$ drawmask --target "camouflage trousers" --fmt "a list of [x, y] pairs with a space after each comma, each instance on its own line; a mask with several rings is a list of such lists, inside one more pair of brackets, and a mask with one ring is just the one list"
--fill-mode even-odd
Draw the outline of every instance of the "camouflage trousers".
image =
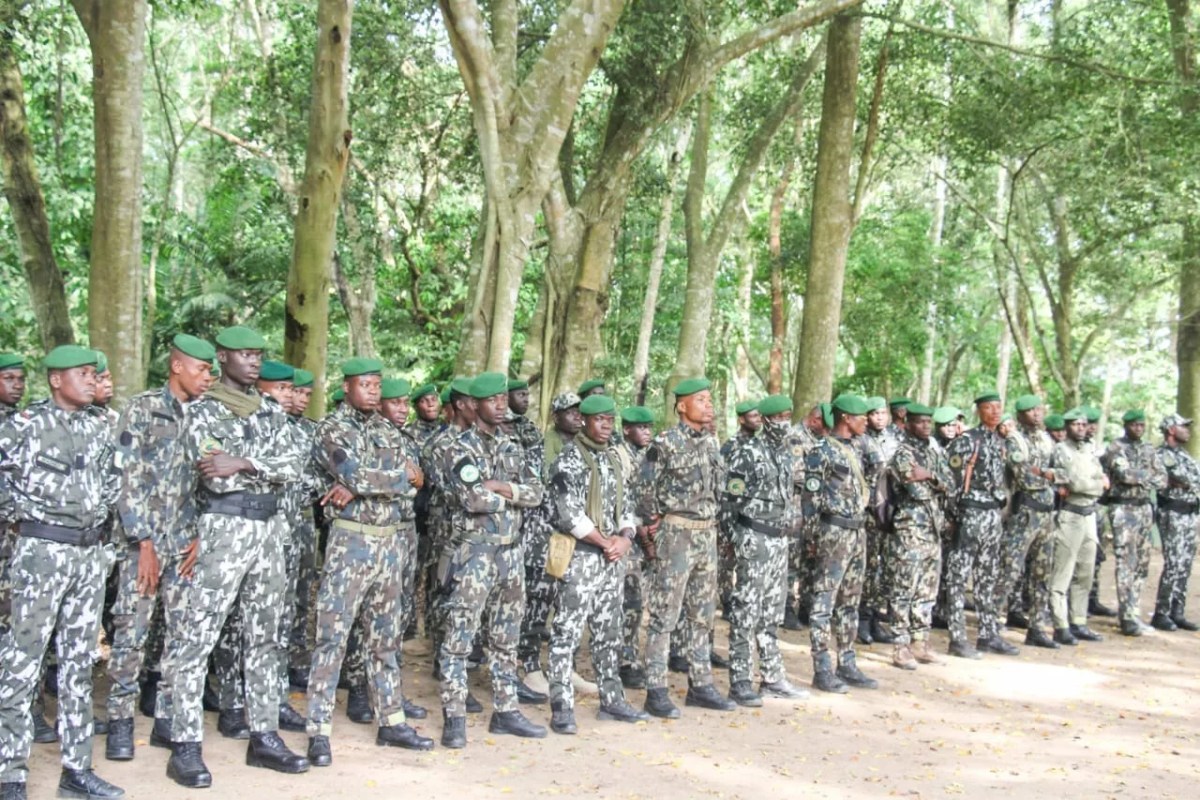
[[193, 573], [182, 593], [183, 611], [172, 616], [175, 623], [168, 631], [168, 643], [162, 669], [170, 684], [173, 697], [171, 716], [172, 741], [179, 742], [199, 742], [203, 734], [202, 694], [205, 681], [207, 660], [236, 601], [240, 601], [243, 623], [242, 640], [248, 723], [254, 733], [277, 730], [279, 708], [278, 663], [282, 658], [278, 633], [284, 594], [283, 531], [278, 530], [278, 518], [256, 521], [230, 515], [204, 514], [196, 521], [201, 550]]
[[1180, 513], [1163, 510], [1157, 515], [1163, 551], [1163, 566], [1156, 599], [1156, 612], [1173, 617], [1185, 618], [1188, 584], [1197, 548], [1197, 535], [1200, 528], [1200, 516], [1196, 513]]
[[494, 709], [499, 713], [517, 709], [517, 651], [525, 599], [523, 549], [518, 541], [504, 546], [473, 542], [462, 542], [448, 546], [442, 554], [439, 569], [445, 637], [439, 652], [439, 663], [442, 677], [440, 691], [444, 713], [450, 717], [465, 717], [465, 703], [468, 690], [466, 662], [486, 612], [489, 667], [492, 681]]
[[299, 524], [294, 531], [294, 541], [298, 549], [299, 557], [291, 628], [288, 639], [288, 664], [293, 668], [303, 668], [310, 663], [313, 640], [312, 630], [315, 622], [315, 597], [319, 587], [321, 570], [321, 556], [317, 546], [317, 534], [311, 506], [302, 510]]
[[290, 683], [288, 675], [290, 642], [296, 615], [299, 579], [303, 554], [303, 547], [297, 536], [298, 532], [294, 526], [290, 526], [288, 521], [284, 520], [279, 523], [285, 528], [291, 527], [283, 544], [284, 570], [284, 580], [283, 601], [280, 611], [277, 637], [280, 656], [278, 663], [279, 696], [281, 705], [288, 703]]
[[12, 585], [10, 629], [0, 636], [0, 782], [25, 783], [28, 771], [28, 760], [33, 736], [30, 702], [40, 689], [39, 678], [43, 659], [52, 634], [57, 628], [58, 684], [58, 730], [63, 768], [83, 770], [92, 768], [92, 668], [96, 659], [105, 576], [110, 562], [101, 546], [83, 547], [20, 536], [13, 546], [10, 567]]
[[1093, 571], [1097, 542], [1097, 530], [1095, 514], [1081, 515], [1063, 509], [1056, 513], [1051, 581], [1051, 613], [1055, 629], [1066, 629], [1070, 624], [1085, 625], [1087, 620], [1088, 596], [1093, 579]]
[[867, 613], [881, 610], [886, 607], [886, 595], [883, 579], [883, 557], [887, 535], [879, 530], [873, 518], [869, 514], [864, 526], [866, 557], [863, 590], [860, 606], [860, 617]]
[[[400, 588], [401, 596], [399, 612], [402, 634], [413, 618], [414, 608], [417, 562], [417, 536], [412, 520], [400, 523], [395, 535], [399, 538], [400, 558], [402, 569]], [[350, 685], [357, 687], [368, 686], [366, 639], [366, 623], [365, 614], [359, 614], [351, 629], [342, 666], [342, 674]], [[397, 663], [403, 667], [403, 650], [400, 646], [396, 652]]]
[[1153, 523], [1152, 506], [1148, 503], [1134, 505], [1122, 504], [1109, 506], [1107, 514], [1111, 524], [1113, 539], [1113, 548], [1116, 564], [1116, 583], [1120, 620], [1137, 620], [1142, 589], [1148, 576], [1152, 543], [1151, 534]]
[[[163, 667], [166, 660], [166, 640], [168, 635], [188, 624], [190, 610], [187, 603], [187, 599], [190, 588], [190, 582], [179, 575], [178, 568], [181, 562], [179, 558], [171, 558], [165, 566], [159, 591], [159, 601], [163, 612], [161, 621], [163, 644], [159, 665], [162, 672], [156, 697], [155, 718], [167, 721], [168, 725], [174, 714], [173, 690], [171, 684], [171, 675]], [[207, 673], [207, 662], [205, 668]]]
[[735, 524], [731, 539], [736, 558], [737, 577], [731, 598], [729, 644], [731, 684], [752, 679], [754, 648], [758, 651], [759, 667], [764, 682], [776, 682], [784, 678], [785, 674], [776, 634], [777, 628], [783, 622], [785, 598], [784, 589], [789, 544], [787, 535], [767, 535]]
[[625, 575], [623, 583], [623, 618], [622, 629], [623, 646], [621, 656], [621, 667], [639, 664], [640, 636], [644, 605], [644, 586], [648, 572], [643, 550], [636, 540], [625, 556]]
[[830, 645], [832, 640], [840, 660], [843, 655], [853, 654], [858, 622], [858, 609], [862, 594], [866, 560], [865, 535], [862, 529], [852, 530], [820, 521], [814, 524], [815, 566], [810, 605], [810, 640], [815, 670], [827, 670], [830, 666]]
[[[148, 647], [149, 636], [157, 615], [161, 629], [161, 604], [157, 593], [143, 594], [137, 589], [137, 577], [141, 554], [140, 545], [127, 545], [125, 557], [118, 566], [118, 593], [113, 608], [114, 627], [107, 667], [107, 672], [111, 683], [107, 700], [107, 715], [109, 720], [128, 719], [133, 718]], [[161, 583], [170, 556], [163, 547], [160, 564], [159, 577]]]
[[523, 541], [525, 580], [525, 607], [521, 625], [518, 655], [522, 670], [525, 674], [541, 670], [541, 648], [543, 640], [549, 637], [548, 621], [557, 604], [561, 585], [560, 581], [546, 574], [544, 569], [550, 540], [545, 532], [538, 531], [524, 537]]
[[226, 710], [243, 709], [246, 705], [246, 687], [244, 671], [244, 657], [243, 644], [245, 627], [240, 599], [234, 603], [222, 627], [210, 657], [211, 671], [215, 678], [220, 708]]
[[814, 523], [808, 520], [800, 520], [789, 536], [788, 565], [785, 581], [785, 601], [798, 615], [807, 610], [810, 602], [815, 568], [815, 540]]
[[922, 525], [901, 523], [889, 534], [883, 536], [883, 551], [884, 573], [882, 580], [887, 600], [887, 619], [883, 626], [899, 645], [928, 640], [932, 620], [933, 607], [937, 599], [942, 557], [940, 536], [932, 524]]
[[735, 553], [731, 531], [719, 530], [717, 542], [718, 554], [718, 565], [717, 586], [718, 596], [722, 609], [728, 609], [731, 597], [737, 577], [737, 557]]
[[1022, 602], [1013, 603], [1013, 598], [1028, 597], [1027, 615], [1031, 626], [1043, 628], [1050, 624], [1049, 604], [1050, 598], [1050, 579], [1053, 557], [1053, 512], [1037, 510], [1019, 502], [1005, 524], [1005, 532], [1002, 547], [1001, 578], [997, 585], [996, 606], [998, 615], [1004, 615], [1006, 608], [1021, 608]]
[[439, 565], [449, 538], [449, 520], [438, 504], [431, 503], [426, 523], [429, 533], [425, 556], [421, 563], [421, 567], [425, 572], [426, 577], [427, 597], [425, 611], [425, 629], [431, 640], [434, 654], [438, 653], [444, 638], [444, 618], [442, 584], [438, 577]]
[[0, 634], [8, 628], [11, 617], [11, 559], [16, 540], [15, 528], [8, 524], [0, 523]]
[[692, 686], [712, 685], [710, 632], [713, 625], [717, 579], [716, 527], [691, 529], [663, 520], [656, 537], [657, 561], [649, 592], [649, 621], [645, 653], [648, 688], [666, 688], [671, 633], [679, 626], [687, 637], [686, 646], [689, 665], [689, 681]]
[[589, 649], [599, 691], [601, 706], [613, 706], [625, 698], [624, 690], [619, 674], [619, 664], [622, 645], [622, 593], [626, 561], [608, 562], [600, 551], [587, 545], [577, 544], [567, 572], [560, 583], [558, 606], [553, 623], [549, 648], [548, 684], [551, 703], [561, 703], [565, 709], [574, 709], [574, 694], [572, 676], [575, 654], [581, 643], [585, 624], [590, 632]]
[[968, 583], [972, 583], [975, 606], [978, 617], [978, 636], [982, 639], [989, 639], [1000, 635], [997, 605], [1001, 547], [1003, 529], [1000, 510], [961, 507], [954, 547], [950, 554], [948, 600], [948, 621], [951, 640], [965, 642], [967, 638], [966, 627], [965, 598]]
[[342, 527], [335, 521], [331, 530], [317, 603], [317, 629], [308, 689], [308, 735], [330, 735], [338, 681], [351, 629], [357, 620], [362, 622], [362, 648], [368, 694], [380, 726], [404, 724], [405, 719], [399, 658], [405, 624], [403, 607], [408, 570], [404, 559], [415, 559], [415, 531], [409, 522], [403, 532], [389, 535], [370, 535]]

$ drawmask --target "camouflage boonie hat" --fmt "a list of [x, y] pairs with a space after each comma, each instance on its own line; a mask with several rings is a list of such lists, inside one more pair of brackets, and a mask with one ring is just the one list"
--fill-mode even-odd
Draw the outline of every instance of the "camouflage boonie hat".
[[1177, 413], [1168, 415], [1161, 420], [1159, 427], [1161, 431], [1165, 433], [1173, 427], [1182, 426], [1190, 426], [1194, 420], [1184, 417]]
[[581, 405], [581, 398], [574, 392], [567, 391], [560, 394], [553, 398], [551, 405], [551, 411], [555, 413], [567, 410], [573, 407]]

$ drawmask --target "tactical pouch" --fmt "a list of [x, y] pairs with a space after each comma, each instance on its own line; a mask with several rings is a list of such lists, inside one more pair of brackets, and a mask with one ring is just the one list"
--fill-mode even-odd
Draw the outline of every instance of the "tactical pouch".
[[550, 535], [544, 572], [548, 575], [557, 579], [562, 579], [568, 570], [576, 545], [575, 536], [555, 532]]

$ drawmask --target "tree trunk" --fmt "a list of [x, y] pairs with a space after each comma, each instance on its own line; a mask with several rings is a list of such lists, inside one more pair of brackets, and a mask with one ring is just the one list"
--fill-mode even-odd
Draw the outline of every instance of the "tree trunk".
[[798, 115], [795, 125], [795, 147], [787, 157], [778, 182], [772, 192], [768, 218], [768, 248], [771, 271], [771, 346], [769, 358], [767, 390], [770, 395], [783, 392], [783, 366], [787, 316], [783, 283], [783, 264], [781, 236], [783, 206], [799, 156], [799, 145], [803, 127], [802, 119]]
[[144, 47], [147, 6], [145, 0], [106, 2], [99, 0], [71, 0], [90, 42], [92, 56], [95, 154], [95, 185], [88, 296], [90, 346], [106, 352], [113, 376], [115, 397], [119, 402], [144, 389], [143, 283], [141, 205], [142, 180]]
[[832, 393], [834, 365], [837, 350], [845, 267], [851, 227], [850, 173], [856, 112], [856, 94], [861, 34], [861, 18], [841, 14], [830, 23], [812, 209], [809, 267], [798, 361], [793, 390], [793, 401], [797, 416], [817, 403], [827, 401]]
[[12, 211], [17, 238], [33, 311], [38, 324], [41, 343], [46, 352], [58, 345], [74, 341], [62, 274], [54, 256], [44, 196], [39, 179], [25, 113], [22, 78], [8, 34], [0, 34], [0, 152], [5, 196]]
[[[313, 372], [315, 386], [325, 385], [331, 267], [336, 237], [336, 221], [350, 152], [351, 134], [348, 117], [348, 90], [353, 0], [319, 0], [317, 11], [317, 31], [304, 177], [300, 187], [291, 262], [288, 275], [285, 332], [285, 358], [290, 364]], [[325, 394], [316, 393], [307, 413], [315, 419], [324, 414]]]
[[[353, 204], [343, 194], [342, 203], [342, 214], [350, 251], [353, 255], [357, 274], [356, 282], [347, 274], [341, 259], [335, 252], [332, 264], [332, 272], [339, 299], [347, 315], [351, 352], [358, 356], [377, 357], [377, 352], [372, 333], [371, 320], [377, 300], [375, 257], [372, 253]], [[385, 228], [381, 228], [384, 232], [378, 238], [379, 258], [390, 266], [395, 275], [395, 260]]]

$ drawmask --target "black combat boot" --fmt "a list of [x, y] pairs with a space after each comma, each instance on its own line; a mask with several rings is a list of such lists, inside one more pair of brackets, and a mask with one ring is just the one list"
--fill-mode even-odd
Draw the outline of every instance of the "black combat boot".
[[[1070, 625], [1070, 633], [1078, 640], [1085, 641], [1098, 642], [1103, 641], [1103, 636], [1093, 631], [1085, 624], [1083, 625]], [[1138, 633], [1129, 635], [1141, 636], [1141, 626], [1136, 620], [1132, 620], [1133, 624], [1137, 627]], [[1122, 625], [1122, 633], [1125, 629], [1123, 620]]]
[[948, 651], [949, 655], [961, 658], [975, 660], [981, 659], [982, 655], [966, 641], [962, 640], [952, 640], [949, 644]]
[[251, 733], [246, 753], [246, 766], [266, 768], [282, 773], [295, 774], [306, 772], [311, 767], [307, 759], [291, 751], [276, 731]]
[[687, 656], [677, 654], [669, 656], [668, 663], [668, 669], [672, 672], [681, 673], [685, 674], [689, 672], [689, 665]]
[[1093, 616], [1113, 618], [1117, 616], [1117, 611], [1103, 604], [1099, 601], [1097, 596], [1094, 595], [1089, 598], [1088, 609], [1088, 615]]
[[885, 644], [895, 644], [895, 638], [883, 628], [880, 619], [880, 615], [870, 611], [870, 635], [874, 642]]
[[517, 678], [517, 691], [518, 701], [522, 704], [529, 704], [538, 705], [546, 703], [549, 699], [547, 694], [535, 690], [528, 686], [522, 679]]
[[143, 715], [150, 718], [154, 718], [159, 684], [161, 680], [161, 673], [157, 671], [151, 671], [146, 674], [146, 678], [140, 685], [139, 709]]
[[619, 668], [619, 673], [623, 686], [627, 689], [644, 689], [646, 685], [646, 679], [644, 671], [638, 664], [627, 664]]
[[1019, 649], [1005, 641], [1002, 637], [996, 635], [988, 638], [981, 638], [977, 639], [976, 648], [981, 651], [1000, 655], [1013, 656], [1019, 655]]
[[644, 706], [646, 712], [655, 717], [667, 719], [676, 719], [680, 717], [679, 709], [671, 702], [668, 689], [664, 687], [648, 689]]
[[699, 686], [689, 686], [684, 705], [699, 707], [719, 711], [733, 711], [738, 705], [733, 701], [720, 695], [711, 683]]
[[34, 707], [31, 711], [34, 732], [33, 737], [33, 742], [41, 744], [55, 743], [58, 739], [55, 727], [47, 721], [42, 708]]
[[548, 734], [545, 727], [531, 722], [518, 710], [503, 712], [493, 712], [489, 722], [488, 729], [490, 733], [516, 736], [526, 738], [543, 738]]
[[202, 746], [200, 742], [179, 742], [171, 745], [172, 753], [168, 761], [166, 775], [178, 784], [188, 788], [206, 788], [211, 786], [212, 776], [205, 764], [202, 757]]
[[646, 712], [638, 710], [622, 697], [610, 705], [601, 704], [597, 714], [597, 719], [605, 721], [618, 721], [632, 723], [646, 721], [651, 717]]
[[758, 690], [761, 696], [782, 699], [804, 699], [812, 696], [809, 691], [791, 684], [785, 677], [773, 682], [762, 681]]
[[63, 768], [58, 788], [57, 797], [62, 798], [81, 798], [85, 800], [91, 800], [95, 798], [116, 798], [125, 796], [124, 790], [100, 778], [92, 769], [78, 770]]
[[1059, 644], [1054, 641], [1051, 637], [1038, 627], [1032, 626], [1028, 628], [1025, 638], [1025, 644], [1032, 646], [1049, 649], [1059, 649]]
[[316, 767], [326, 767], [331, 765], [332, 761], [331, 745], [329, 737], [325, 735], [316, 735], [309, 738], [307, 750], [307, 757], [310, 763]]
[[452, 717], [444, 713], [444, 724], [441, 742], [442, 746], [451, 749], [461, 749], [465, 747], [467, 742], [466, 735], [466, 716], [458, 716]]
[[246, 718], [245, 708], [234, 708], [226, 710], [222, 710], [219, 715], [217, 727], [220, 734], [224, 737], [239, 740], [244, 740], [250, 738], [250, 730]]
[[715, 669], [729, 670], [730, 663], [728, 659], [720, 655], [715, 651], [710, 651], [710, 666]]
[[551, 708], [552, 714], [550, 727], [556, 733], [566, 735], [573, 735], [577, 733], [577, 726], [573, 710], [565, 707], [561, 701], [556, 701], [551, 703]]
[[105, 756], [107, 760], [122, 761], [128, 761], [134, 759], [134, 722], [133, 718], [110, 720], [106, 741]]
[[799, 631], [804, 628], [794, 609], [789, 604], [786, 608], [782, 627], [787, 630]]
[[1153, 628], [1163, 631], [1170, 632], [1174, 632], [1179, 628], [1169, 615], [1160, 611], [1156, 611], [1152, 617], [1150, 623]]
[[870, 621], [864, 617], [860, 616], [857, 628], [857, 642], [864, 645], [869, 645], [873, 643], [871, 631]]
[[482, 713], [484, 709], [482, 704], [469, 690], [465, 702], [465, 709], [467, 713], [472, 714]]
[[874, 689], [878, 687], [878, 682], [868, 677], [857, 667], [855, 654], [850, 652], [840, 655], [839, 660], [839, 665], [836, 671], [837, 676], [851, 686], [858, 688]]
[[378, 729], [376, 743], [379, 746], [398, 747], [411, 750], [424, 751], [433, 749], [435, 743], [432, 739], [419, 735], [416, 730], [406, 724], [382, 726]]
[[[1122, 619], [1120, 622], [1120, 630], [1123, 635], [1133, 637], [1138, 637], [1142, 636], [1142, 627], [1138, 620], [1130, 619]], [[1077, 638], [1084, 638], [1079, 636], [1075, 631]]]
[[407, 698], [404, 698], [402, 705], [406, 718], [415, 719], [424, 719], [428, 717], [428, 712], [426, 708], [419, 705]]
[[153, 747], [172, 749], [171, 728], [170, 721], [162, 718], [155, 718], [151, 732], [149, 743]]
[[373, 722], [375, 717], [370, 705], [369, 695], [366, 686], [354, 686], [348, 691], [346, 711], [348, 717], [353, 723], [366, 724]]
[[289, 668], [288, 672], [289, 684], [293, 687], [305, 691], [307, 690], [310, 675], [309, 668], [302, 667], [300, 668]]
[[827, 651], [814, 656], [814, 668], [813, 687], [820, 691], [843, 694], [849, 691], [847, 684], [834, 672], [831, 657]]
[[216, 691], [206, 678], [203, 694], [202, 692], [202, 707], [205, 712], [214, 712], [218, 713], [222, 710], [220, 704], [220, 698]]
[[1075, 646], [1079, 643], [1069, 628], [1055, 628], [1054, 641], [1060, 645], [1067, 646]]
[[729, 699], [739, 705], [746, 707], [761, 707], [763, 703], [761, 695], [754, 691], [753, 687], [750, 681], [746, 680], [742, 680], [733, 683], [730, 688]]
[[280, 729], [292, 732], [304, 732], [306, 729], [306, 719], [288, 703], [285, 703], [280, 706], [278, 718], [278, 724]]
[[1028, 617], [1020, 611], [1014, 610], [1010, 610], [1007, 615], [1006, 622], [1006, 627], [1013, 629], [1028, 629], [1030, 624]]
[[1189, 620], [1181, 612], [1169, 618], [1179, 630], [1191, 632], [1200, 631], [1200, 626]]

